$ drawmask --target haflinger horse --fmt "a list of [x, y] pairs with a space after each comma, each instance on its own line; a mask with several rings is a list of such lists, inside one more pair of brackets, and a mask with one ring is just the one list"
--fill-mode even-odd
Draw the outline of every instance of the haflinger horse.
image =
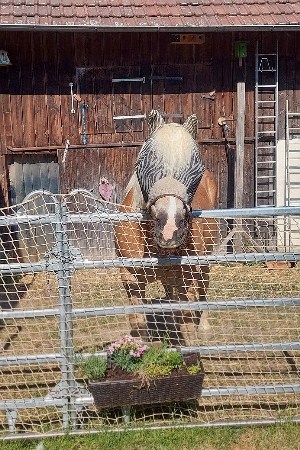
[[[129, 258], [206, 255], [212, 251], [217, 229], [216, 220], [192, 217], [192, 210], [206, 210], [215, 208], [217, 199], [217, 186], [213, 174], [204, 168], [196, 140], [198, 121], [195, 115], [190, 116], [183, 125], [174, 123], [166, 124], [158, 111], [152, 109], [148, 119], [150, 135], [142, 147], [136, 161], [135, 170], [128, 184], [120, 211], [125, 212], [144, 211], [149, 214], [149, 219], [139, 222], [121, 221], [115, 226], [116, 248], [119, 256]], [[122, 281], [132, 305], [186, 301], [205, 301], [209, 280], [209, 265], [171, 265], [147, 267], [131, 267], [121, 270]], [[152, 314], [129, 314], [131, 335], [145, 339], [167, 339], [171, 345], [192, 345], [198, 338], [198, 332], [208, 331], [209, 327], [206, 311], [181, 311], [175, 310]], [[164, 297], [154, 299], [146, 298], [146, 286], [153, 281], [160, 281], [164, 289]]]

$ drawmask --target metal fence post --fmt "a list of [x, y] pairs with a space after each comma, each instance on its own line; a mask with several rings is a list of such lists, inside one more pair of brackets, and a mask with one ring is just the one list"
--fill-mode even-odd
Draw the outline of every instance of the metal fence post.
[[76, 412], [74, 394], [75, 389], [74, 366], [73, 331], [72, 312], [71, 277], [72, 271], [69, 245], [66, 226], [67, 220], [67, 208], [62, 198], [56, 205], [57, 220], [56, 225], [55, 232], [58, 252], [57, 257], [58, 268], [56, 275], [58, 280], [59, 300], [59, 323], [61, 350], [62, 357], [61, 368], [61, 396], [66, 402], [63, 408], [63, 425], [65, 429], [75, 428], [76, 424]]

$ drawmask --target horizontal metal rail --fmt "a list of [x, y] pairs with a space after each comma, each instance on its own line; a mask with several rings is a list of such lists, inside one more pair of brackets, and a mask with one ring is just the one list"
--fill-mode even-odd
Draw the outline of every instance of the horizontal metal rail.
[[17, 365], [19, 366], [26, 365], [49, 364], [57, 364], [61, 362], [63, 358], [63, 355], [58, 353], [53, 353], [49, 354], [24, 355], [12, 356], [8, 355], [4, 357], [0, 357], [0, 367]]
[[[276, 262], [280, 261], [291, 262], [300, 261], [300, 252], [292, 252], [288, 253], [282, 252], [245, 253], [218, 255], [188, 256], [149, 258], [121, 258], [97, 260], [86, 260], [76, 259], [69, 263], [71, 268], [78, 269], [114, 268], [131, 267], [146, 267], [154, 268], [158, 266], [187, 265], [199, 265], [220, 264], [243, 263]], [[16, 274], [35, 273], [47, 271], [52, 272], [59, 270], [59, 264], [52, 261], [39, 261], [41, 262], [22, 263], [0, 264], [0, 273], [5, 274]]]
[[[293, 298], [271, 298], [249, 299], [221, 300], [215, 299], [216, 300], [193, 302], [181, 302], [173, 300], [167, 302], [163, 299], [151, 299], [148, 304], [121, 306], [93, 307], [94, 308], [74, 308], [72, 311], [73, 318], [78, 317], [91, 317], [102, 316], [121, 315], [141, 313], [150, 314], [150, 313], [182, 310], [199, 311], [205, 311], [238, 310], [246, 308], [300, 307], [300, 296]], [[59, 308], [52, 309], [20, 310], [0, 310], [0, 320], [33, 318], [46, 317], [52, 317], [59, 316], [60, 312]], [[148, 299], [144, 299], [146, 303]]]
[[[237, 419], [236, 421], [230, 420], [221, 420], [210, 422], [185, 423], [177, 424], [173, 423], [170, 425], [163, 424], [161, 425], [151, 426], [151, 430], [160, 430], [158, 431], [169, 429], [204, 428], [228, 427], [255, 426], [280, 425], [288, 423], [300, 423], [300, 417], [297, 416], [284, 419], [253, 419], [241, 420]], [[66, 432], [58, 431], [56, 432], [48, 432], [45, 434], [36, 432], [24, 434], [16, 434], [12, 433], [5, 437], [1, 438], [4, 441], [13, 440], [38, 439], [56, 437], [64, 437]], [[83, 429], [72, 431], [73, 430], [68, 431], [68, 436], [84, 436], [93, 434], [106, 433], [108, 432], [107, 428], [101, 429]], [[138, 426], [133, 426], [125, 424], [127, 425], [122, 427], [118, 426], [108, 431], [113, 432], [115, 431], [120, 432], [124, 431], [129, 432], [144, 431], [146, 427]]]
[[[222, 218], [226, 219], [235, 218], [251, 218], [266, 217], [266, 218], [282, 216], [300, 216], [300, 206], [293, 207], [267, 207], [238, 209], [240, 208], [232, 209], [198, 210], [193, 211], [194, 218]], [[110, 223], [118, 221], [132, 221], [149, 219], [149, 215], [144, 212], [134, 213], [110, 212], [108, 210], [97, 213], [68, 213], [66, 217], [66, 223], [75, 223], [88, 222], [93, 223], [102, 222], [106, 222]], [[53, 224], [58, 223], [59, 219], [55, 213], [37, 215], [16, 213], [14, 215], [0, 216], [0, 226], [18, 225], [25, 224], [35, 225], [46, 224]], [[119, 206], [111, 204], [110, 206]]]
[[[263, 395], [286, 394], [294, 394], [300, 392], [300, 384], [272, 384], [274, 385], [242, 386], [231, 387], [211, 388], [202, 389], [201, 396], [204, 397], [233, 396], [235, 395], [240, 396], [247, 395]], [[14, 410], [28, 408], [42, 408], [51, 406], [54, 407], [64, 407], [64, 399], [53, 398], [50, 397], [27, 399], [3, 400], [0, 401], [0, 410]], [[87, 395], [87, 396], [77, 396], [74, 403], [77, 406], [85, 406], [94, 404], [94, 400], [92, 396]]]
[[[294, 351], [300, 351], [300, 342], [296, 341], [295, 342], [263, 343], [228, 344], [205, 346], [181, 347], [182, 353], [198, 352], [203, 356], [208, 356], [226, 354], [254, 352], [271, 352]], [[23, 355], [17, 356], [0, 357], [0, 367], [16, 365], [20, 366], [23, 365], [46, 364], [58, 364], [63, 358], [63, 354], [55, 354]], [[106, 351], [100, 351], [95, 353], [97, 356], [106, 356]], [[80, 356], [86, 357], [90, 355], [90, 353], [86, 353]]]

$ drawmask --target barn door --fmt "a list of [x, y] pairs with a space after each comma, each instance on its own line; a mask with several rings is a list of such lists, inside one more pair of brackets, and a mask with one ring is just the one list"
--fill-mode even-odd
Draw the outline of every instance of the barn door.
[[[87, 141], [90, 142], [90, 136], [113, 133], [113, 129], [111, 105], [111, 96], [112, 86], [111, 82], [112, 74], [110, 68], [92, 67], [82, 67], [80, 68], [76, 68], [76, 90], [78, 97], [78, 103], [74, 103], [78, 107], [80, 118], [80, 139], [83, 143], [85, 132]], [[83, 109], [86, 105], [86, 109], [83, 116]]]
[[[34, 191], [39, 190], [49, 191], [54, 194], [59, 193], [58, 163], [56, 155], [32, 155], [24, 154], [10, 156], [9, 167], [10, 191], [9, 193], [11, 205], [19, 205], [27, 195]], [[12, 226], [10, 231], [9, 236], [13, 236], [14, 244], [18, 254], [24, 262], [29, 261], [40, 260], [55, 243], [55, 238], [52, 224], [46, 224], [39, 226], [31, 226], [27, 224], [21, 224], [17, 226]], [[56, 212], [51, 196], [43, 195], [35, 197], [30, 201], [18, 208], [18, 210], [29, 214], [47, 214]]]
[[184, 79], [181, 73], [181, 66], [177, 65], [176, 66], [166, 65], [157, 65], [152, 68], [151, 82], [152, 90], [152, 108], [159, 110], [163, 115], [166, 123], [172, 122], [183, 123], [184, 115], [182, 101], [182, 88]]
[[59, 182], [58, 163], [56, 155], [33, 155], [24, 154], [20, 155], [14, 155], [10, 157], [9, 166], [9, 170], [10, 190], [9, 194], [10, 200], [10, 204], [13, 205], [21, 203], [28, 194], [35, 190], [46, 190], [55, 193], [59, 193]]
[[140, 66], [121, 66], [112, 68], [84, 67], [76, 68], [76, 89], [78, 96], [78, 105], [81, 126], [79, 131], [82, 143], [100, 143], [124, 141], [142, 140], [143, 136], [145, 109], [146, 100], [149, 95], [149, 79], [143, 74]]
[[212, 125], [214, 110], [214, 98], [209, 96], [209, 92], [212, 91], [212, 87], [211, 80], [213, 79], [211, 66], [201, 64], [187, 65], [157, 65], [153, 66], [151, 79], [152, 91], [152, 107], [162, 112], [167, 123], [172, 122], [182, 123], [191, 114], [197, 114], [199, 122], [199, 129], [211, 129]]
[[85, 144], [143, 141], [148, 135], [148, 130], [145, 126], [145, 120], [148, 113], [153, 109], [159, 110], [164, 117], [166, 123], [174, 122], [182, 123], [189, 114], [196, 113], [199, 119], [199, 128], [211, 130], [214, 111], [214, 98], [208, 95], [212, 89], [212, 67], [207, 65], [182, 65], [178, 64], [170, 65], [156, 65], [150, 66], [91, 67], [77, 67], [76, 72], [76, 90], [79, 100], [75, 102], [80, 119], [80, 141]]

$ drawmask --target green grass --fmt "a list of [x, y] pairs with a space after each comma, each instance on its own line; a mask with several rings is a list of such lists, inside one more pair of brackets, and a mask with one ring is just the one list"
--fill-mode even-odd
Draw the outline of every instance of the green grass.
[[289, 423], [265, 427], [243, 427], [197, 428], [134, 431], [102, 433], [85, 436], [70, 436], [32, 441], [26, 440], [0, 442], [0, 450], [34, 450], [40, 441], [44, 443], [44, 450], [122, 450], [198, 450], [300, 450], [300, 425]]

